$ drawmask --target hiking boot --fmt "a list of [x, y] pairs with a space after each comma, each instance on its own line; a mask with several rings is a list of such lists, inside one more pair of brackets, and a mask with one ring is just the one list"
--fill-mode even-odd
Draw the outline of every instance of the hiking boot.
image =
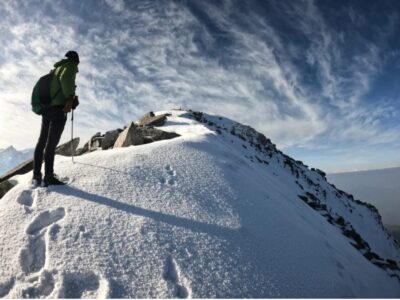
[[33, 183], [31, 184], [35, 187], [41, 186], [42, 181], [42, 177], [40, 176], [34, 176], [31, 183]]
[[50, 185], [65, 185], [65, 183], [59, 180], [56, 175], [53, 174], [52, 176], [46, 177], [43, 179], [42, 186], [45, 187], [49, 186]]

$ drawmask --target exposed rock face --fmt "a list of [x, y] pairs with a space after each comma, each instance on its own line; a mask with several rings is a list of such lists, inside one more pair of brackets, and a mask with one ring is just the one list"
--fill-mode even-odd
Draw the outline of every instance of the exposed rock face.
[[131, 124], [120, 133], [114, 145], [114, 148], [119, 147], [125, 147], [133, 145], [140, 145], [144, 143], [144, 140], [142, 136], [141, 136], [137, 126], [132, 122], [131, 123]]
[[163, 114], [155, 116], [153, 112], [150, 112], [146, 114], [138, 121], [138, 125], [141, 126], [163, 126], [167, 118], [168, 114]]
[[82, 148], [80, 148], [76, 150], [75, 155], [75, 156], [79, 156], [87, 152], [88, 150], [88, 148], [85, 149], [84, 147]]
[[1, 183], [0, 184], [0, 199], [11, 189], [15, 186], [11, 182], [7, 180]]
[[102, 137], [101, 132], [97, 132], [94, 136], [92, 136], [88, 143], [88, 150], [91, 151], [95, 150], [101, 146], [101, 140], [103, 139], [103, 135]]
[[119, 147], [127, 147], [133, 145], [140, 145], [153, 142], [167, 139], [171, 139], [180, 136], [173, 132], [167, 132], [151, 127], [147, 126], [141, 127], [136, 125], [132, 122], [123, 132], [121, 132], [119, 136], [114, 145], [114, 148]]
[[103, 138], [101, 146], [102, 150], [106, 150], [113, 147], [119, 135], [122, 131], [121, 129], [115, 129], [117, 130], [108, 131], [104, 134], [104, 138]]
[[83, 154], [89, 152], [96, 150], [101, 147], [104, 136], [100, 134], [102, 133], [101, 132], [97, 132], [96, 134], [91, 137], [89, 141], [85, 143], [85, 145], [81, 148], [77, 149], [75, 155], [78, 156]]
[[155, 115], [152, 111], [151, 111], [147, 113], [141, 117], [137, 123], [140, 125], [141, 125], [145, 124], [148, 120], [156, 116]]
[[[80, 139], [79, 137], [76, 138], [73, 139], [73, 140], [63, 144], [57, 147], [55, 153], [60, 155], [67, 156], [72, 156], [73, 152], [74, 154], [78, 146]], [[71, 146], [72, 144], [72, 148]]]
[[177, 137], [181, 136], [180, 135], [174, 132], [168, 132], [160, 130], [155, 128], [149, 127], [139, 127], [137, 129], [142, 137], [144, 141], [144, 143], [149, 143], [157, 141], [171, 139]]

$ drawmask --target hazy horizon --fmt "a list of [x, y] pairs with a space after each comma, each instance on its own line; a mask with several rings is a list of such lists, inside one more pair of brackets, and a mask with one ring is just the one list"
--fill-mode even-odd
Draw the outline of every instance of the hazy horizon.
[[400, 226], [400, 168], [391, 168], [389, 169], [385, 169], [335, 174], [328, 174], [327, 177], [329, 182], [333, 183], [336, 187], [353, 195], [355, 199], [356, 199], [373, 204], [381, 214], [384, 225], [392, 225]]

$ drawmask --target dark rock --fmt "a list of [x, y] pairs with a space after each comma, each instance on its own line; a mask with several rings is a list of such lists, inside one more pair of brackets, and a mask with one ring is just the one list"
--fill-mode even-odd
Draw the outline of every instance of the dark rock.
[[99, 136], [101, 137], [96, 137], [91, 139], [89, 145], [90, 145], [89, 150], [89, 151], [93, 151], [97, 150], [97, 149], [102, 147], [102, 142], [104, 138], [105, 137]]
[[154, 113], [150, 112], [144, 116], [138, 121], [138, 125], [141, 126], [160, 126], [164, 125], [167, 118], [168, 115], [169, 117], [169, 114], [163, 114], [155, 116]]
[[308, 203], [308, 198], [306, 196], [302, 195], [298, 195], [299, 198], [303, 201], [307, 203]]
[[174, 132], [168, 132], [160, 130], [155, 128], [147, 127], [138, 127], [137, 129], [138, 133], [143, 139], [144, 143], [146, 143], [158, 141], [162, 140], [171, 139], [180, 136], [180, 135]]
[[88, 150], [86, 147], [86, 150], [83, 146], [83, 148], [80, 148], [75, 151], [75, 156], [79, 156], [89, 151]]
[[104, 150], [112, 148], [118, 136], [123, 130], [121, 129], [116, 129], [114, 130], [108, 131], [103, 135], [99, 132], [92, 136], [89, 141], [85, 143], [83, 147], [76, 150], [75, 155], [78, 156], [90, 152], [97, 150], [100, 148]]
[[127, 147], [133, 145], [140, 145], [144, 143], [143, 137], [141, 136], [137, 126], [132, 122], [131, 123], [126, 129], [125, 129], [120, 133], [117, 139], [114, 144], [114, 148], [123, 147]]
[[[74, 154], [78, 146], [80, 139], [78, 136], [77, 138], [75, 138], [71, 141], [68, 142], [61, 145], [56, 148], [55, 153], [60, 155], [67, 156], [72, 156], [73, 152]], [[71, 147], [72, 144], [72, 149]]]
[[114, 145], [114, 148], [119, 147], [125, 147], [133, 145], [139, 145], [149, 143], [156, 141], [174, 138], [180, 136], [173, 132], [167, 132], [151, 127], [141, 127], [137, 126], [132, 122], [125, 130], [120, 133]]
[[326, 179], [326, 173], [319, 169], [314, 170], [324, 178]]
[[151, 111], [149, 112], [144, 115], [139, 119], [138, 124], [142, 124], [148, 122], [146, 121], [152, 118], [156, 116], [155, 115], [154, 112]]
[[101, 147], [104, 136], [99, 132], [96, 133], [96, 134], [91, 137], [89, 141], [85, 144], [83, 148], [86, 151], [82, 153], [94, 151]]
[[320, 201], [315, 195], [309, 192], [306, 192], [307, 196], [313, 201], [319, 203]]
[[189, 110], [189, 111], [194, 117], [197, 121], [201, 121], [202, 117], [203, 117], [203, 113], [202, 112]]
[[108, 131], [105, 133], [101, 146], [102, 150], [106, 150], [112, 148], [114, 145], [119, 135], [122, 131], [121, 129], [115, 129], [117, 130]]
[[14, 184], [7, 180], [0, 183], [0, 199], [10, 190], [15, 186]]
[[336, 221], [337, 224], [341, 226], [344, 226], [345, 225], [345, 221], [343, 217], [339, 217]]
[[101, 134], [101, 132], [97, 132], [96, 134], [91, 137], [91, 139], [95, 139], [95, 138], [103, 136]]
[[363, 254], [368, 260], [377, 259], [379, 260], [380, 258], [376, 253], [369, 251]]

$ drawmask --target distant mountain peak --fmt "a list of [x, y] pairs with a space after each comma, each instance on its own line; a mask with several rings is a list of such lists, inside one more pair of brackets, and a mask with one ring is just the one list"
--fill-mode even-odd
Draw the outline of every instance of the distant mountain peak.
[[19, 151], [12, 145], [4, 149], [0, 149], [0, 176], [4, 173], [8, 171], [19, 164], [20, 163], [32, 157], [33, 155], [33, 149], [27, 149]]

